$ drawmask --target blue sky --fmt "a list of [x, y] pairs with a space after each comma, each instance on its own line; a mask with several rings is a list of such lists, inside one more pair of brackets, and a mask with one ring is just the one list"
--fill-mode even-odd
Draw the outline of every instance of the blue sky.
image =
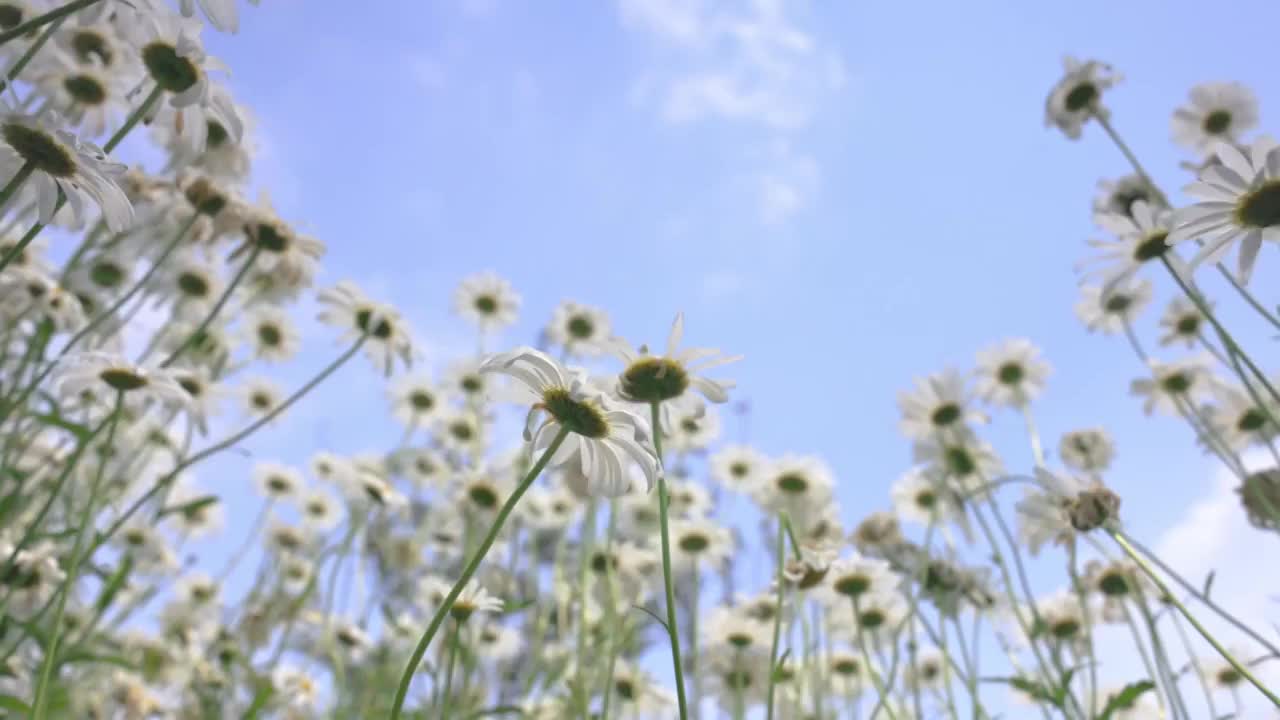
[[[349, 278], [403, 308], [433, 360], [475, 346], [469, 329], [449, 312], [451, 291], [463, 275], [490, 268], [509, 278], [526, 298], [522, 320], [504, 344], [528, 343], [559, 300], [574, 299], [608, 309], [620, 334], [635, 341], [660, 341], [677, 309], [687, 312], [687, 338], [748, 356], [727, 371], [753, 406], [751, 440], [766, 452], [816, 452], [835, 468], [846, 523], [888, 504], [888, 484], [910, 465], [910, 445], [898, 436], [896, 395], [913, 377], [951, 365], [968, 368], [977, 349], [1005, 337], [1024, 336], [1041, 346], [1056, 370], [1035, 413], [1051, 448], [1063, 431], [1102, 423], [1117, 439], [1120, 459], [1109, 480], [1124, 497], [1125, 518], [1136, 535], [1157, 543], [1168, 526], [1194, 522], [1191, 507], [1230, 500], [1183, 426], [1169, 419], [1146, 420], [1127, 386], [1141, 369], [1122, 339], [1089, 335], [1072, 314], [1078, 287], [1071, 265], [1089, 254], [1090, 203], [1096, 179], [1128, 173], [1124, 160], [1093, 125], [1077, 143], [1043, 126], [1043, 101], [1066, 53], [1109, 61], [1127, 77], [1107, 98], [1117, 126], [1162, 185], [1173, 192], [1191, 179], [1177, 165], [1188, 157], [1169, 142], [1169, 116], [1195, 82], [1238, 80], [1261, 98], [1264, 130], [1273, 128], [1280, 81], [1261, 50], [1273, 44], [1280, 6], [1262, 0], [1234, 2], [1229, 12], [1186, 1], [1034, 3], [718, 3], [641, 0], [589, 3], [414, 2], [276, 2], [244, 9], [239, 36], [207, 35], [207, 46], [234, 68], [229, 87], [255, 111], [260, 151], [257, 176], [284, 215], [329, 244], [325, 282]], [[396, 441], [383, 421], [382, 381], [361, 367], [320, 391], [280, 430], [248, 443], [256, 453], [301, 461], [321, 442], [343, 451], [378, 450]], [[1029, 469], [1030, 458], [1018, 419], [1003, 414], [987, 435], [1015, 470]], [[322, 333], [287, 376], [297, 382], [332, 356]], [[1266, 248], [1253, 284], [1273, 304], [1276, 255]], [[1247, 345], [1266, 363], [1270, 335], [1230, 308], [1249, 331]], [[1162, 281], [1143, 321], [1146, 339], [1172, 289]], [[228, 456], [215, 465], [238, 483], [248, 461]], [[234, 538], [250, 520], [235, 513], [229, 523]], [[1229, 309], [1234, 300], [1207, 283]], [[1258, 542], [1246, 532], [1230, 542]]]

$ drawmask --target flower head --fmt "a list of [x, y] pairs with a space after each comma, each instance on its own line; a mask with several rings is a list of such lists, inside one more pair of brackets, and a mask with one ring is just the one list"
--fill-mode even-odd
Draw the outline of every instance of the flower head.
[[648, 355], [647, 347], [641, 346], [636, 353], [625, 340], [615, 339], [611, 344], [611, 350], [628, 365], [619, 376], [617, 390], [619, 396], [626, 400], [645, 403], [663, 403], [682, 397], [691, 387], [712, 403], [722, 403], [728, 401], [728, 390], [734, 386], [733, 382], [713, 380], [699, 374], [703, 371], [740, 360], [742, 356], [722, 356], [718, 350], [709, 348], [693, 348], [677, 351], [683, 335], [683, 313], [678, 313], [668, 336], [665, 354], [661, 356]]
[[1190, 88], [1190, 103], [1175, 110], [1171, 124], [1174, 142], [1202, 153], [1212, 150], [1214, 145], [1220, 142], [1234, 142], [1244, 133], [1256, 126], [1259, 118], [1257, 100], [1248, 88], [1238, 83], [1204, 83]]
[[[590, 386], [582, 373], [569, 371], [544, 353], [529, 347], [522, 347], [510, 352], [496, 354], [486, 359], [481, 367], [481, 372], [505, 374], [516, 381], [515, 391], [531, 404], [525, 425], [525, 437], [532, 442], [534, 453], [544, 450], [562, 430], [568, 433], [560, 447], [551, 458], [550, 464], [560, 466], [572, 461], [577, 462], [592, 494], [613, 497], [626, 493], [632, 484], [625, 468], [633, 462], [642, 469], [650, 490], [661, 472], [660, 463], [649, 441], [650, 429], [643, 419], [613, 402], [609, 397]], [[536, 424], [540, 415], [546, 415], [541, 424]]]
[[1079, 139], [1084, 123], [1094, 116], [1107, 117], [1108, 111], [1102, 104], [1102, 93], [1120, 81], [1121, 77], [1109, 65], [1096, 61], [1081, 62], [1069, 56], [1064, 58], [1065, 75], [1054, 87], [1046, 99], [1045, 126], [1057, 126], [1069, 139]]

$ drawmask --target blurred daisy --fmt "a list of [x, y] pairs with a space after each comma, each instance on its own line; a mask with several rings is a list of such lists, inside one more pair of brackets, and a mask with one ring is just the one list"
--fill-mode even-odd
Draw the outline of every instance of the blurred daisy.
[[710, 471], [712, 479], [727, 488], [739, 492], [749, 492], [764, 476], [767, 462], [766, 458], [752, 447], [741, 445], [731, 445], [722, 447], [710, 457]]
[[734, 551], [733, 537], [729, 530], [714, 520], [706, 519], [672, 519], [670, 531], [673, 568], [687, 572], [717, 569], [727, 561]]
[[1106, 334], [1115, 334], [1122, 331], [1127, 323], [1132, 323], [1151, 299], [1151, 283], [1145, 278], [1118, 283], [1105, 293], [1097, 286], [1085, 286], [1081, 288], [1081, 297], [1075, 307], [1076, 314], [1089, 331], [1101, 331]]
[[338, 503], [329, 492], [319, 488], [315, 488], [306, 492], [298, 500], [301, 517], [305, 525], [318, 531], [328, 531], [336, 527], [342, 520], [341, 510]]
[[301, 490], [305, 483], [302, 473], [294, 468], [276, 462], [257, 462], [253, 468], [252, 473], [255, 486], [259, 493], [265, 498], [271, 500], [286, 500], [295, 497]]
[[873, 645], [887, 641], [897, 633], [898, 626], [906, 611], [902, 597], [896, 593], [870, 593], [858, 595], [853, 601], [856, 605], [856, 630], [858, 637]]
[[735, 652], [767, 651], [771, 638], [771, 628], [766, 622], [751, 616], [739, 608], [717, 607], [711, 610], [702, 628], [703, 644], [710, 651], [719, 648]]
[[972, 407], [972, 399], [965, 376], [956, 370], [949, 369], [943, 372], [916, 379], [912, 390], [899, 392], [898, 403], [902, 416], [900, 426], [903, 433], [912, 439], [927, 438], [939, 431], [962, 427], [971, 422], [980, 423], [986, 420], [984, 415]]
[[[1218, 436], [1224, 439], [1229, 448], [1238, 452], [1265, 444], [1276, 437], [1280, 432], [1271, 419], [1280, 414], [1280, 407], [1273, 402], [1267, 406], [1260, 406], [1244, 388], [1217, 381], [1210, 390], [1217, 403], [1208, 407], [1208, 419]], [[1259, 399], [1266, 400], [1265, 396], [1259, 395]]]
[[524, 649], [524, 642], [520, 633], [509, 627], [493, 622], [488, 622], [483, 624], [476, 624], [472, 633], [472, 642], [476, 653], [480, 658], [488, 662], [501, 664], [508, 663], [516, 659]]
[[1077, 471], [1095, 474], [1103, 472], [1108, 469], [1115, 456], [1114, 445], [1108, 433], [1103, 428], [1090, 428], [1068, 432], [1063, 435], [1059, 444], [1059, 455], [1065, 465]]
[[[640, 467], [650, 490], [662, 469], [648, 440], [650, 431], [647, 423], [637, 415], [615, 404], [608, 396], [590, 389], [581, 374], [570, 372], [544, 353], [525, 347], [491, 356], [482, 365], [482, 371], [507, 375], [517, 381], [516, 389], [522, 392], [530, 406], [525, 425], [525, 437], [532, 443], [531, 450], [536, 454], [545, 449], [563, 428], [569, 433], [549, 462], [555, 466], [576, 461], [587, 480], [589, 493], [613, 497], [626, 493], [631, 484], [626, 468], [633, 462]], [[537, 425], [539, 415], [547, 416]]]
[[1137, 379], [1131, 382], [1131, 393], [1144, 399], [1143, 411], [1150, 416], [1155, 410], [1176, 417], [1196, 412], [1202, 399], [1206, 399], [1211, 388], [1212, 375], [1210, 367], [1211, 359], [1203, 356], [1194, 356], [1174, 362], [1150, 361], [1151, 377]]
[[[1225, 690], [1235, 693], [1247, 682], [1246, 678], [1224, 658], [1217, 654], [1210, 658], [1206, 658], [1202, 668], [1203, 675], [1213, 689]], [[1238, 648], [1228, 648], [1234, 657], [1247, 657], [1248, 653], [1242, 651]]]
[[1012, 407], [1024, 407], [1043, 390], [1045, 381], [1050, 371], [1048, 363], [1041, 359], [1039, 349], [1027, 339], [1012, 339], [977, 353], [977, 394], [988, 402]]
[[1015, 505], [1019, 521], [1019, 538], [1028, 548], [1032, 555], [1037, 555], [1046, 542], [1062, 545], [1071, 541], [1075, 535], [1071, 514], [1075, 500], [1087, 487], [1086, 483], [1076, 477], [1052, 472], [1038, 465], [1035, 469], [1037, 485], [1026, 489], [1022, 500]]
[[269, 305], [260, 305], [248, 312], [243, 325], [256, 358], [271, 362], [281, 362], [291, 359], [301, 347], [301, 335], [296, 326], [285, 311], [278, 307]]
[[128, 404], [136, 406], [152, 399], [178, 409], [190, 407], [189, 396], [176, 381], [170, 371], [159, 368], [136, 365], [120, 357], [102, 353], [88, 352], [71, 356], [64, 361], [66, 365], [59, 373], [55, 382], [57, 395], [68, 398], [78, 397], [83, 391], [112, 403], [118, 393]]
[[837, 559], [831, 566], [825, 577], [824, 593], [827, 603], [832, 606], [848, 607], [849, 603], [870, 595], [887, 594], [896, 593], [902, 581], [893, 572], [888, 562], [875, 558], [857, 555]]
[[1105, 91], [1120, 81], [1121, 77], [1107, 64], [1095, 61], [1081, 62], [1069, 56], [1064, 58], [1065, 75], [1053, 88], [1046, 100], [1045, 121], [1047, 126], [1057, 126], [1069, 139], [1078, 139], [1086, 122], [1094, 116], [1105, 118], [1110, 114], [1102, 104], [1102, 96]]
[[465, 318], [473, 322], [483, 331], [500, 330], [511, 325], [516, 321], [521, 302], [521, 298], [507, 281], [493, 272], [484, 272], [467, 277], [461, 282], [454, 295], [455, 310]]
[[480, 370], [480, 361], [472, 359], [466, 359], [451, 364], [444, 374], [442, 385], [448, 392], [455, 393], [469, 404], [475, 405], [480, 403], [485, 397], [489, 384], [485, 376]]
[[696, 400], [692, 402], [676, 403], [669, 414], [663, 429], [663, 436], [668, 442], [671, 450], [681, 453], [697, 452], [706, 449], [719, 438], [721, 431], [720, 417], [714, 408], [710, 408], [700, 401]]
[[620, 717], [633, 717], [637, 718], [658, 717], [671, 713], [675, 699], [667, 689], [661, 685], [649, 674], [624, 658], [620, 658], [614, 663], [613, 694]]
[[1080, 645], [1088, 640], [1087, 630], [1089, 619], [1087, 615], [1088, 610], [1083, 606], [1075, 593], [1064, 589], [1036, 602], [1038, 613], [1043, 623], [1043, 631], [1046, 637], [1056, 644]]
[[902, 518], [924, 526], [939, 526], [954, 521], [963, 521], [965, 517], [962, 500], [955, 492], [942, 483], [936, 473], [922, 468], [914, 468], [901, 476], [889, 489], [895, 510]]
[[966, 491], [971, 492], [1003, 473], [1002, 463], [992, 447], [969, 431], [940, 433], [914, 443], [912, 452], [914, 461], [931, 467], [949, 482]]
[[458, 410], [450, 410], [439, 414], [436, 425], [435, 436], [445, 450], [449, 450], [467, 457], [473, 456], [481, 450], [483, 439], [482, 420], [473, 412]]
[[390, 386], [389, 393], [392, 403], [392, 412], [397, 421], [408, 428], [416, 428], [428, 426], [438, 417], [443, 409], [443, 400], [432, 383], [424, 375], [408, 375], [398, 379]]
[[1118, 284], [1126, 282], [1147, 264], [1165, 257], [1180, 271], [1183, 263], [1176, 253], [1170, 253], [1167, 242], [1173, 213], [1167, 210], [1156, 208], [1140, 200], [1132, 204], [1128, 215], [1101, 214], [1094, 219], [1097, 223], [1115, 236], [1114, 240], [1090, 240], [1089, 245], [1102, 251], [1100, 255], [1077, 265], [1078, 270], [1090, 264], [1096, 265], [1085, 276], [1098, 276], [1102, 282], [1102, 290], [1105, 294]]
[[1099, 180], [1093, 204], [1096, 222], [1099, 215], [1112, 215], [1132, 217], [1133, 206], [1140, 201], [1145, 203], [1151, 208], [1158, 208], [1162, 203], [1159, 196], [1145, 179], [1135, 173], [1112, 180]]
[[697, 518], [709, 516], [713, 508], [713, 501], [709, 492], [699, 483], [686, 480], [672, 480], [668, 486], [668, 500], [670, 513], [675, 516]]
[[322, 322], [344, 331], [343, 340], [352, 341], [361, 337], [365, 338], [364, 352], [388, 376], [392, 373], [397, 358], [407, 366], [413, 363], [413, 346], [406, 327], [398, 311], [389, 305], [372, 301], [353, 283], [344, 280], [332, 288], [322, 291], [317, 298], [324, 307], [318, 319]]
[[1238, 242], [1239, 246], [1237, 273], [1241, 283], [1247, 285], [1263, 241], [1280, 242], [1280, 149], [1271, 138], [1259, 138], [1249, 147], [1247, 155], [1231, 145], [1223, 144], [1216, 146], [1221, 163], [1207, 167], [1200, 173], [1198, 181], [1184, 188], [1185, 193], [1200, 201], [1175, 211], [1172, 230], [1168, 239], [1170, 244], [1198, 240], [1204, 243], [1190, 262], [1192, 269], [1204, 262], [1216, 262]]
[[[211, 25], [220, 31], [234, 33], [238, 32], [238, 14], [235, 0], [198, 0], [200, 9]], [[197, 0], [179, 0], [179, 8], [182, 16], [189, 18], [195, 14]], [[250, 0], [256, 4], [258, 0]]]
[[609, 316], [601, 309], [566, 300], [555, 308], [551, 321], [546, 329], [547, 338], [553, 345], [564, 348], [570, 355], [593, 356], [600, 354], [605, 348], [605, 343], [612, 337]]
[[285, 394], [278, 384], [268, 378], [249, 378], [240, 386], [240, 394], [243, 399], [245, 407], [250, 416], [265, 416], [277, 410], [284, 402]]
[[794, 523], [802, 521], [832, 500], [835, 484], [831, 471], [821, 459], [810, 456], [787, 455], [773, 461], [764, 479], [754, 490], [753, 494], [756, 501], [761, 507], [774, 514], [786, 512]]
[[1203, 153], [1211, 150], [1217, 142], [1236, 142], [1241, 135], [1257, 125], [1259, 118], [1257, 101], [1252, 92], [1246, 87], [1238, 83], [1205, 83], [1191, 87], [1189, 104], [1175, 109], [1172, 119], [1171, 126], [1173, 142]]
[[16, 113], [5, 104], [0, 104], [0, 185], [7, 184], [23, 169], [31, 174], [23, 185], [23, 191], [34, 196], [40, 223], [52, 221], [61, 194], [79, 224], [86, 204], [91, 203], [99, 208], [108, 227], [113, 232], [122, 232], [134, 223], [134, 209], [118, 183], [126, 167], [110, 161], [102, 150], [57, 127], [57, 118], [47, 117], [42, 121]]
[[68, 121], [69, 126], [78, 129], [88, 137], [99, 137], [114, 129], [120, 121], [119, 117], [128, 108], [121, 75], [109, 71], [101, 65], [79, 63], [60, 52], [44, 54], [41, 66], [33, 75], [37, 91], [44, 100], [43, 107], [57, 113]]
[[1159, 320], [1159, 324], [1163, 331], [1159, 339], [1160, 345], [1165, 346], [1180, 342], [1190, 349], [1200, 341], [1202, 329], [1205, 325], [1205, 317], [1195, 305], [1182, 296], [1177, 296], [1172, 299]]
[[[473, 578], [468, 581], [455, 601], [449, 613], [458, 622], [465, 622], [478, 612], [491, 614], [502, 612], [503, 602], [492, 595]], [[433, 610], [442, 605], [454, 584], [437, 575], [429, 575], [420, 580], [419, 597], [426, 599], [432, 606]]]

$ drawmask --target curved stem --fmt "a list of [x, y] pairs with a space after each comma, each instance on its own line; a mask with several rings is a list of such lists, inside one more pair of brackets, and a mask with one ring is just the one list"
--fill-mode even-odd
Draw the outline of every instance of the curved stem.
[[[677, 694], [680, 720], [687, 720], [688, 714], [677, 621], [670, 546], [668, 509], [669, 499], [665, 476], [665, 472], [660, 472], [658, 478], [661, 554], [662, 556], [667, 622]], [[660, 465], [663, 461], [661, 442], [660, 403], [656, 401], [651, 404], [652, 433], [656, 452]]]
[[389, 717], [392, 720], [399, 718], [411, 681], [431, 641], [450, 612], [461, 591], [474, 574], [495, 540], [503, 525], [522, 497], [551, 459], [569, 434], [568, 428], [562, 428], [499, 511], [489, 532], [485, 537], [440, 607], [420, 639], [402, 675]]
[[0, 46], [31, 31], [66, 16], [95, 4], [102, 0], [72, 0], [74, 1], [22, 23], [10, 29], [0, 33]]
[[1236, 659], [1189, 611], [1186, 607], [1169, 589], [1147, 561], [1130, 543], [1126, 536], [1119, 531], [1113, 530], [1109, 533], [1120, 547], [1129, 555], [1157, 586], [1163, 594], [1193, 626], [1200, 634], [1228, 663], [1276, 706], [1280, 708], [1280, 698], [1257, 678], [1249, 669], [1247, 665]]
[[244, 279], [256, 260], [261, 250], [261, 246], [255, 245], [246, 260], [211, 309], [198, 326], [191, 331], [188, 335], [159, 366], [163, 368], [170, 367], [192, 343], [204, 333], [229, 300], [235, 290]]
[[241, 546], [233, 555], [228, 563], [216, 577], [215, 582], [220, 584], [228, 577], [243, 560], [253, 546], [264, 525], [274, 501], [268, 498], [264, 503], [251, 527], [250, 532]]
[[105, 153], [109, 154], [117, 147], [160, 98], [164, 90], [157, 84], [150, 92], [140, 105], [131, 112], [122, 126], [116, 131], [102, 148]]
[[[20, 188], [36, 169], [32, 163], [26, 162], [0, 190], [0, 211], [4, 208]], [[0, 260], [0, 271], [7, 267], [13, 260], [21, 254], [34, 238], [34, 234], [21, 240], [7, 251]]]
[[461, 624], [455, 619], [453, 626], [453, 631], [450, 635], [450, 639], [443, 693], [441, 699], [443, 704], [441, 716], [441, 720], [447, 720], [450, 716], [453, 705], [451, 701], [453, 678], [457, 657]]

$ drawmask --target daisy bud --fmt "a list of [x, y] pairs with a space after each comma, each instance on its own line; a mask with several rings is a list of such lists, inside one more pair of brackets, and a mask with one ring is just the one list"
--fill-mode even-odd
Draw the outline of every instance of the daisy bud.
[[1098, 486], [1079, 493], [1069, 507], [1069, 517], [1073, 528], [1080, 532], [1086, 532], [1112, 524], [1118, 520], [1118, 511], [1120, 504], [1120, 497], [1105, 487]]
[[1250, 522], [1256, 528], [1266, 530], [1280, 530], [1280, 470], [1273, 468], [1248, 475], [1236, 492], [1241, 496], [1241, 501]]

